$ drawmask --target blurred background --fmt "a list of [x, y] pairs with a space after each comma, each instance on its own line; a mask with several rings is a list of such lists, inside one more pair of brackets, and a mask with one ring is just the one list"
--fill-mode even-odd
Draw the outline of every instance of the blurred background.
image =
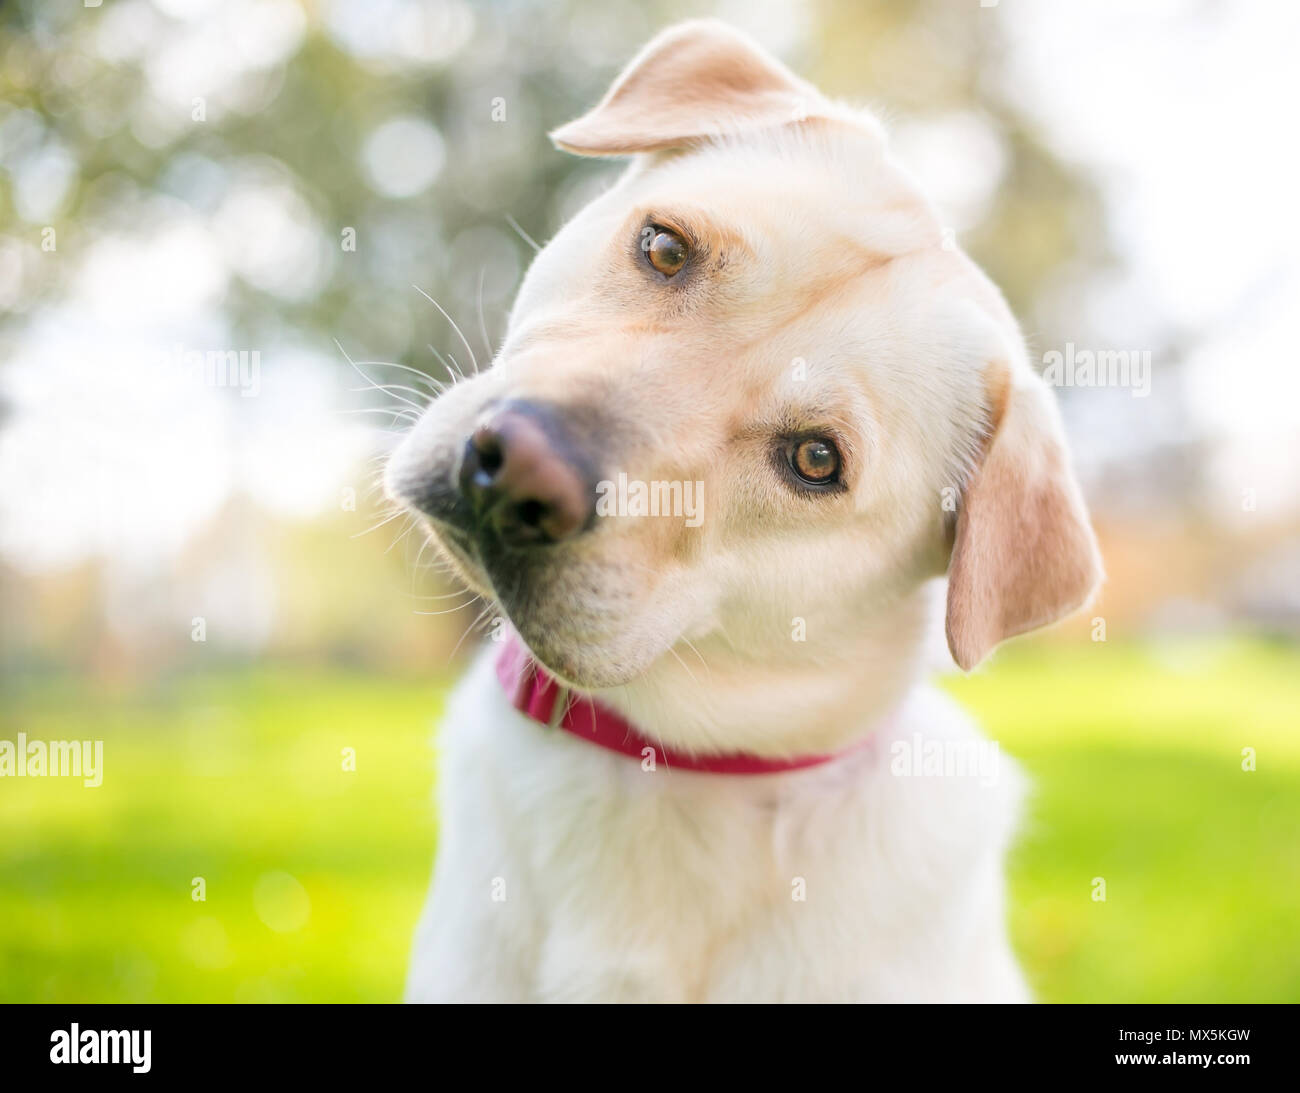
[[421, 380], [489, 361], [532, 250], [619, 171], [619, 164], [577, 160], [552, 149], [545, 132], [585, 110], [647, 37], [672, 19], [715, 13], [741, 26], [830, 94], [871, 106], [961, 242], [1007, 292], [1040, 363], [1124, 351], [1150, 381], [1058, 391], [1110, 574], [1099, 605], [1047, 635], [1011, 644], [975, 677], [946, 681], [1037, 782], [1012, 874], [1012, 933], [1036, 989], [1045, 1001], [1300, 1001], [1300, 369], [1293, 332], [1300, 294], [1300, 163], [1294, 139], [1300, 9], [1197, 0], [1130, 5], [1118, 0], [751, 0], [719, 3], [412, 0], [9, 0], [0, 22], [0, 738], [105, 740], [104, 783], [0, 778], [0, 1001], [395, 1000], [434, 849], [432, 730], [445, 689], [474, 645], [475, 605], [441, 582], [405, 521], [386, 522], [374, 474], [420, 398]]

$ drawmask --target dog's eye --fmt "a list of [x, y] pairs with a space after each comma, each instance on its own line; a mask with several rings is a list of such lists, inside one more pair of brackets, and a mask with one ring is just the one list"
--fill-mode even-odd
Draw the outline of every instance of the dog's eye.
[[688, 244], [681, 236], [671, 230], [655, 227], [646, 244], [645, 251], [648, 260], [652, 267], [665, 276], [672, 277], [681, 270], [687, 259], [689, 252]]
[[790, 465], [799, 478], [811, 485], [824, 485], [837, 481], [840, 469], [840, 456], [834, 444], [828, 440], [820, 438], [808, 438], [795, 442], [790, 449], [788, 457]]

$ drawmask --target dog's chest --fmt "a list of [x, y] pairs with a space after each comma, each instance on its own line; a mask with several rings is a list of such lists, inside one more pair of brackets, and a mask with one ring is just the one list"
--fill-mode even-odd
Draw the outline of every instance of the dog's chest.
[[717, 1000], [890, 997], [897, 982], [913, 990], [931, 974], [941, 981], [971, 942], [972, 904], [986, 899], [982, 887], [996, 875], [1000, 818], [976, 788], [890, 777], [887, 741], [831, 767], [780, 775], [725, 777], [646, 769], [636, 762], [520, 720], [506, 707], [495, 706], [489, 724], [454, 729], [448, 743], [457, 777], [478, 782], [463, 799], [502, 811], [478, 833], [480, 857], [509, 882], [517, 930], [527, 929], [524, 976], [538, 999]]

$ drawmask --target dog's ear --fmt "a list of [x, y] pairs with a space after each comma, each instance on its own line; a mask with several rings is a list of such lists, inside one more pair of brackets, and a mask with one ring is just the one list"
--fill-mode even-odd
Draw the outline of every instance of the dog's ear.
[[721, 21], [708, 19], [684, 22], [662, 31], [629, 63], [594, 110], [550, 133], [557, 146], [576, 154], [592, 156], [625, 155], [680, 147], [732, 131], [792, 123], [817, 114], [827, 105], [819, 93], [742, 34]]
[[950, 651], [961, 669], [971, 671], [1002, 640], [1056, 621], [1089, 602], [1103, 576], [1100, 555], [1081, 494], [1071, 471], [1055, 399], [1036, 375], [1015, 376], [1010, 368], [998, 363], [989, 376], [990, 433], [981, 462], [967, 484], [959, 507], [949, 569], [946, 629]]

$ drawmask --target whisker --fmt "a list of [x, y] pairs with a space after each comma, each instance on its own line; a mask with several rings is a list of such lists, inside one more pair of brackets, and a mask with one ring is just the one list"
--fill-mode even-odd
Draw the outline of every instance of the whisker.
[[445, 389], [446, 385], [419, 369], [395, 362], [379, 361], [362, 361], [357, 363], [368, 366], [379, 366], [396, 368], [411, 373], [440, 392]]
[[471, 346], [456, 322], [451, 317], [432, 297], [417, 286], [413, 284], [413, 288], [431, 302], [450, 324], [469, 354], [476, 375], [479, 371], [478, 364]]
[[486, 267], [481, 267], [477, 295], [477, 310], [480, 334], [484, 344], [487, 358], [490, 362], [494, 354], [486, 328], [483, 309], [483, 292]]
[[[369, 384], [371, 389], [382, 390], [380, 385], [375, 384], [374, 380], [363, 371], [350, 357], [337, 339], [333, 339], [334, 343], [354, 370]], [[393, 395], [395, 399], [408, 405], [418, 411], [423, 412], [423, 407], [401, 396]]]
[[476, 599], [480, 598], [478, 593], [473, 593], [470, 599], [461, 604], [456, 607], [441, 611], [414, 611], [413, 613], [417, 615], [436, 616], [451, 614], [463, 609], [473, 603]]
[[457, 642], [453, 648], [447, 659], [449, 662], [455, 658], [456, 654], [468, 635], [478, 627], [479, 625], [492, 611], [494, 604], [488, 603], [474, 620], [465, 628]]
[[455, 387], [460, 380], [464, 379], [457, 369], [454, 369], [432, 343], [426, 343], [428, 348], [432, 351], [447, 372], [451, 380], [451, 387]]
[[400, 508], [364, 531], [355, 534], [349, 537], [355, 539], [368, 534], [384, 526], [400, 516], [406, 511]]
[[704, 657], [692, 642], [688, 638], [682, 637], [681, 640], [696, 656], [709, 675], [711, 682], [711, 669]]
[[400, 542], [408, 536], [413, 528], [417, 526], [417, 522], [413, 516], [411, 520], [393, 541], [384, 551], [385, 554], [389, 553]]
[[355, 409], [339, 409], [337, 413], [350, 415], [355, 414], [373, 413], [384, 414], [396, 417], [403, 416], [409, 417], [411, 421], [418, 420], [419, 414], [411, 409], [404, 409], [380, 407], [371, 407]]
[[684, 661], [673, 647], [669, 646], [668, 650], [683, 668], [694, 683], [698, 686], [699, 682]]
[[447, 600], [462, 595], [470, 589], [463, 588], [455, 591], [443, 594], [426, 594], [410, 593], [410, 598], [423, 601], [438, 601]]
[[510, 214], [506, 214], [506, 219], [514, 231], [536, 252], [540, 252], [543, 248], [533, 240]]
[[423, 398], [431, 402], [427, 393], [405, 385], [389, 384], [387, 385], [375, 385], [371, 387], [361, 388], [348, 388], [347, 390], [351, 392], [362, 392], [370, 390], [393, 391], [405, 391], [410, 393], [418, 398]]
[[455, 573], [454, 567], [450, 561], [435, 554], [428, 562], [418, 562], [412, 567], [417, 572], [424, 570], [433, 570], [437, 572], [448, 573]]
[[411, 594], [416, 596], [415, 589], [416, 577], [420, 569], [420, 563], [425, 552], [432, 543], [431, 537], [426, 536], [418, 552], [412, 569], [411, 580]]

